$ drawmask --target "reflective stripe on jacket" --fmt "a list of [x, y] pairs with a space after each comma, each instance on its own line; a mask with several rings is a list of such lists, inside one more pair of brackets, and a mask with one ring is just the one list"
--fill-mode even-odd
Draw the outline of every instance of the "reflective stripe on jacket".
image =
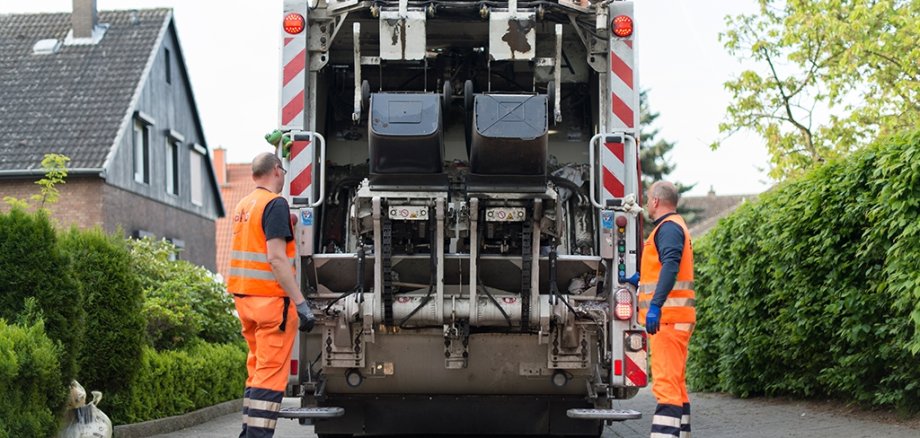
[[[232, 238], [228, 290], [231, 294], [257, 296], [272, 296], [283, 297], [287, 295], [274, 277], [267, 255], [267, 244], [262, 222], [263, 214], [268, 203], [281, 196], [263, 189], [257, 189], [239, 201], [233, 212]], [[286, 243], [286, 254], [294, 270], [295, 244], [292, 239]]]
[[673, 222], [682, 228], [684, 235], [684, 242], [679, 269], [674, 287], [670, 292], [661, 309], [661, 323], [692, 323], [696, 322], [693, 264], [693, 254], [689, 230], [682, 217], [676, 214], [672, 214], [660, 222], [649, 236], [644, 245], [642, 256], [638, 293], [639, 307], [639, 323], [644, 325], [647, 311], [655, 292], [659, 279], [662, 265], [659, 259], [659, 252], [655, 242], [655, 237], [661, 225], [667, 222]]

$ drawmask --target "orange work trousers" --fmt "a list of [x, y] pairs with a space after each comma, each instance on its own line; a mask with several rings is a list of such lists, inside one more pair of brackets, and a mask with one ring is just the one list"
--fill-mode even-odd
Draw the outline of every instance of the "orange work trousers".
[[298, 328], [299, 321], [294, 304], [290, 303], [287, 310], [287, 317], [284, 331], [280, 330], [284, 315], [284, 297], [235, 296], [234, 299], [242, 326], [242, 333], [249, 347], [247, 362], [248, 378], [246, 382], [246, 388], [258, 388], [283, 392], [288, 384], [290, 356]]
[[688, 347], [694, 325], [690, 323], [662, 323], [657, 334], [650, 335], [651, 363], [653, 381], [652, 390], [658, 404], [652, 423], [651, 436], [655, 438], [674, 437], [690, 437], [690, 406], [686, 383], [686, 363], [688, 355]]

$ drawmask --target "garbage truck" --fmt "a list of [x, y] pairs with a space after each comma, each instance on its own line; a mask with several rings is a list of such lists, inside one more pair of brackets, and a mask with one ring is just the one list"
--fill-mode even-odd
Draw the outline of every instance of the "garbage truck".
[[283, 409], [281, 416], [312, 424], [320, 437], [390, 434], [462, 434], [599, 436], [607, 424], [641, 417], [621, 403], [648, 384], [647, 335], [637, 321], [636, 289], [619, 280], [636, 272], [641, 248], [641, 204], [639, 160], [639, 99], [634, 8], [632, 1], [286, 0], [279, 20], [281, 52], [278, 153], [288, 171], [283, 194], [291, 205], [298, 256], [294, 262], [300, 285], [319, 319], [313, 332], [300, 335], [291, 358], [289, 394], [300, 397], [302, 407]]

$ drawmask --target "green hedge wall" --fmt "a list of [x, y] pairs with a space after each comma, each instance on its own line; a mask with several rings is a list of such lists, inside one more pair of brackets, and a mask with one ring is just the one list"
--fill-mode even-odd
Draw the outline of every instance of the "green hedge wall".
[[14, 207], [10, 212], [0, 215], [0, 317], [14, 322], [25, 309], [25, 299], [34, 297], [43, 316], [46, 334], [52, 339], [62, 343], [60, 384], [67, 387], [77, 371], [77, 353], [81, 348], [84, 334], [85, 314], [83, 307], [83, 295], [80, 285], [73, 277], [69, 259], [60, 249], [55, 231], [45, 212], [28, 213]]
[[55, 415], [64, 402], [66, 393], [60, 383], [60, 366], [57, 349], [51, 339], [47, 337], [42, 322], [26, 327], [10, 325], [4, 320], [0, 318], [0, 421], [0, 438], [35, 437], [49, 437], [54, 435], [59, 423]]
[[107, 235], [98, 229], [84, 231], [72, 229], [61, 236], [60, 244], [63, 250], [72, 260], [75, 278], [81, 283], [84, 294], [84, 308], [87, 314], [85, 340], [78, 358], [79, 371], [77, 380], [88, 390], [100, 390], [108, 398], [128, 389], [140, 365], [142, 347], [145, 343], [145, 320], [142, 312], [143, 297], [138, 278], [132, 268], [132, 256], [124, 238]]
[[143, 421], [181, 414], [197, 409], [242, 397], [246, 376], [246, 361], [247, 351], [244, 344], [209, 344], [201, 342], [183, 351], [168, 351], [158, 352], [150, 348], [144, 348], [141, 367], [129, 394], [119, 394], [103, 409], [116, 425]]
[[757, 202], [744, 205], [723, 221], [696, 245], [698, 325], [692, 343], [687, 375], [694, 390], [727, 391], [740, 396], [765, 394], [810, 397], [833, 397], [861, 403], [915, 410], [920, 404], [920, 258], [920, 131], [886, 139], [843, 160], [826, 164], [799, 179], [790, 181], [762, 195]]

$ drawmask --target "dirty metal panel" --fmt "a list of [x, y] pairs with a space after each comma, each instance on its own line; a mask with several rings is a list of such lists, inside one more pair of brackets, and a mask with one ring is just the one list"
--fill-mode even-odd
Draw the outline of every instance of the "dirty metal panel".
[[380, 59], [387, 60], [423, 60], [426, 52], [426, 19], [424, 11], [407, 11], [403, 18], [399, 12], [395, 11], [381, 11], [379, 20], [380, 40]]
[[489, 52], [492, 60], [531, 60], [536, 56], [535, 39], [536, 32], [535, 29], [536, 21], [534, 12], [523, 12], [513, 13], [492, 11], [490, 15], [489, 38]]

